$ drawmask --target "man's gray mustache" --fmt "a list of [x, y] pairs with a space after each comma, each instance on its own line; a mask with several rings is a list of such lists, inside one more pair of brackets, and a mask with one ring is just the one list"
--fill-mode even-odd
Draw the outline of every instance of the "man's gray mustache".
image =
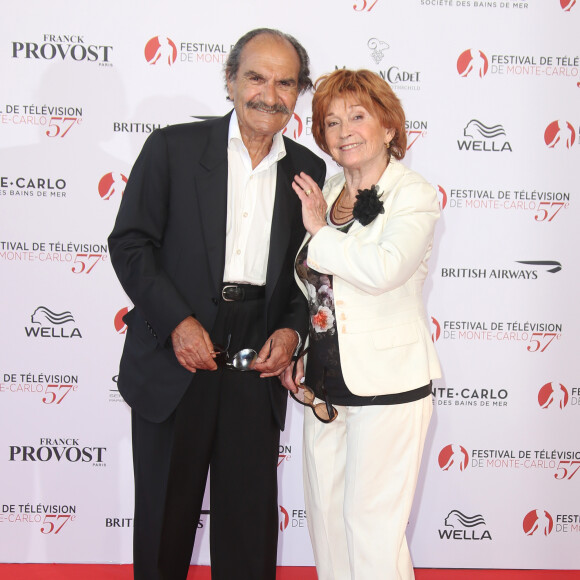
[[246, 107], [250, 109], [259, 109], [265, 111], [269, 113], [274, 113], [291, 114], [291, 111], [285, 106], [281, 104], [277, 104], [270, 106], [261, 101], [250, 101], [246, 103]]

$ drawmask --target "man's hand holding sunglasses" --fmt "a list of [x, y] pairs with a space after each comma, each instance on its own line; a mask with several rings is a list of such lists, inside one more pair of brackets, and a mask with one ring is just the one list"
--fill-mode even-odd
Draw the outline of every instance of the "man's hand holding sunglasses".
[[185, 319], [175, 328], [171, 334], [172, 342], [175, 354], [179, 363], [190, 372], [194, 373], [198, 370], [216, 370], [217, 366], [214, 360], [212, 341], [203, 326], [194, 318], [190, 316]]
[[289, 365], [291, 361], [298, 342], [297, 334], [294, 330], [287, 328], [283, 328], [277, 330], [269, 337], [260, 351], [253, 370], [260, 372], [260, 377], [265, 378], [281, 375]]

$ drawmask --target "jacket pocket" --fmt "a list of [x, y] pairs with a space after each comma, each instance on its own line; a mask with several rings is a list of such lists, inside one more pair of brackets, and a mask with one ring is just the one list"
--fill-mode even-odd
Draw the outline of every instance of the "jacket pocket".
[[377, 350], [381, 350], [408, 345], [415, 343], [419, 340], [419, 335], [417, 327], [415, 324], [405, 324], [394, 327], [373, 331], [371, 334], [374, 345]]

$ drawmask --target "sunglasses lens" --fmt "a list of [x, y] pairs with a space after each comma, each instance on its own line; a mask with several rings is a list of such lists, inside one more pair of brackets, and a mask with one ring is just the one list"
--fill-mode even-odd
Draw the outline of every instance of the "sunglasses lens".
[[329, 416], [328, 410], [325, 403], [318, 403], [313, 408], [315, 413], [317, 417], [323, 421], [328, 422], [332, 421], [337, 415], [337, 411], [333, 407], [331, 408], [332, 412], [332, 416]]
[[298, 392], [294, 394], [294, 397], [301, 403], [308, 406], [312, 405], [313, 401], [314, 401], [315, 397], [314, 393], [307, 387], [299, 387]]
[[257, 358], [257, 354], [255, 350], [251, 349], [244, 349], [236, 354], [231, 361], [231, 366], [237, 370], [251, 370], [254, 366]]

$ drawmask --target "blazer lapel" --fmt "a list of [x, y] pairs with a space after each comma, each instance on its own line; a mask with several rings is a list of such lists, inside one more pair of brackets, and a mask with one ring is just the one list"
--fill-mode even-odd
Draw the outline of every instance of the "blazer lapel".
[[231, 113], [218, 121], [213, 128], [208, 141], [206, 150], [200, 160], [201, 169], [197, 171], [195, 178], [201, 225], [205, 241], [210, 272], [217, 293], [222, 284], [225, 261], [225, 245], [227, 214], [227, 186], [228, 174], [227, 151], [227, 140]]
[[292, 160], [288, 154], [278, 162], [277, 168], [276, 189], [271, 231], [266, 283], [266, 303], [269, 303], [273, 291], [278, 280], [290, 240], [292, 219], [290, 219], [296, 208], [295, 204], [298, 199], [291, 186], [293, 177], [296, 173]]

